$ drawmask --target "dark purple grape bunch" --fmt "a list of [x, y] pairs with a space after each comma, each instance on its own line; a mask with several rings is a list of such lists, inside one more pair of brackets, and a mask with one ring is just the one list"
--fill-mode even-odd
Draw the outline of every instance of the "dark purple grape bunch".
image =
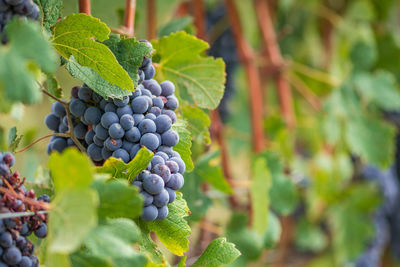
[[14, 16], [26, 17], [34, 20], [38, 19], [40, 12], [39, 7], [31, 0], [0, 0], [0, 33], [2, 33], [5, 26]]
[[0, 153], [0, 187], [7, 189], [9, 191], [0, 193], [0, 214], [4, 215], [25, 212], [35, 212], [35, 214], [30, 216], [23, 216], [0, 219], [0, 267], [5, 266], [37, 267], [39, 264], [37, 257], [33, 255], [34, 249], [34, 245], [28, 238], [32, 233], [39, 238], [44, 238], [47, 234], [47, 215], [39, 213], [43, 208], [43, 204], [50, 202], [49, 196], [43, 195], [38, 198], [33, 190], [26, 190], [24, 184], [25, 178], [21, 180], [18, 172], [11, 172], [10, 168], [15, 164], [15, 157], [10, 153]]

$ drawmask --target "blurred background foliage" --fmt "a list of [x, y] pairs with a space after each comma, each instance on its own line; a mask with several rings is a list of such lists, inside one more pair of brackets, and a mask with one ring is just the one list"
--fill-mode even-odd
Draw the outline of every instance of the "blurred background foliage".
[[[243, 254], [232, 266], [396, 266], [400, 258], [400, 197], [396, 138], [400, 124], [400, 92], [398, 86], [400, 77], [399, 2], [391, 0], [272, 0], [268, 2], [280, 49], [284, 58], [283, 75], [291, 86], [297, 125], [292, 129], [287, 126], [281, 112], [274, 75], [264, 55], [265, 50], [256, 16], [254, 1], [235, 1], [245, 38], [257, 53], [255, 59], [262, 79], [263, 93], [263, 130], [268, 143], [266, 150], [256, 155], [252, 149], [251, 121], [248, 79], [236, 51], [224, 3], [219, 0], [207, 0], [205, 4], [206, 10], [207, 36], [211, 46], [209, 54], [225, 58], [228, 75], [226, 93], [218, 111], [224, 123], [224, 133], [233, 181], [227, 184], [221, 165], [220, 148], [216, 142], [202, 142], [209, 137], [202, 132], [193, 136], [192, 158], [196, 166], [192, 172], [185, 174], [185, 185], [182, 191], [191, 211], [190, 222], [194, 230], [191, 238], [192, 248], [188, 255], [195, 253], [216, 236], [224, 234]], [[0, 115], [2, 148], [6, 147], [8, 129], [16, 125], [22, 137], [21, 147], [48, 133], [43, 121], [50, 108], [50, 99], [44, 99], [40, 104], [32, 106], [13, 105], [10, 115]], [[196, 34], [191, 3], [183, 0], [157, 1], [154, 12], [158, 38], [180, 30]], [[41, 142], [26, 152], [17, 155], [18, 168], [29, 181], [44, 175], [41, 166], [47, 167], [46, 142]], [[113, 28], [121, 25], [123, 15], [124, 0], [92, 0], [92, 13]], [[147, 39], [146, 0], [136, 0], [135, 36], [139, 39]], [[56, 75], [67, 99], [71, 87], [79, 83], [60, 68]], [[79, 11], [77, 1], [64, 1], [63, 16]], [[238, 210], [232, 207], [232, 194], [238, 203]], [[253, 210], [247, 209], [250, 201]]]

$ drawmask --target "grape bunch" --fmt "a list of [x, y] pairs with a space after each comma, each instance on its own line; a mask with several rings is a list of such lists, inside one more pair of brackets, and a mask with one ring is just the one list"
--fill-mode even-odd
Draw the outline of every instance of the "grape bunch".
[[[0, 220], [0, 267], [7, 266], [32, 267], [40, 266], [37, 257], [33, 255], [34, 245], [28, 238], [32, 233], [39, 238], [44, 238], [47, 234], [47, 215], [36, 213], [34, 215], [8, 218]], [[0, 187], [7, 190], [0, 193], [1, 200], [0, 203], [0, 214], [11, 214], [19, 212], [39, 211], [43, 209], [41, 203], [50, 202], [50, 198], [46, 195], [42, 195], [37, 199], [34, 190], [26, 190], [24, 184], [25, 178], [21, 180], [18, 172], [11, 173], [10, 168], [15, 164], [15, 157], [10, 153], [0, 153]]]
[[[179, 141], [179, 134], [171, 128], [178, 118], [174, 112], [178, 107], [179, 103], [174, 94], [175, 90], [174, 84], [168, 80], [159, 84], [153, 77], [155, 72], [150, 59], [144, 58], [141, 70], [144, 74], [144, 79], [141, 84], [137, 86], [134, 93], [121, 99], [104, 99], [84, 84], [82, 87], [74, 87], [71, 92], [72, 98], [69, 104], [69, 111], [71, 115], [74, 135], [87, 150], [88, 155], [98, 165], [102, 165], [106, 159], [113, 157], [122, 159], [126, 163], [130, 162], [143, 146], [155, 153], [151, 162], [146, 170], [141, 172], [133, 181], [133, 185], [138, 186], [141, 194], [145, 198], [142, 219], [149, 221], [165, 218], [168, 214], [167, 204], [175, 200], [175, 191], [183, 186], [184, 180], [182, 175], [185, 170], [185, 164], [177, 152], [172, 149]], [[69, 131], [67, 114], [65, 108], [65, 103], [56, 102], [52, 104], [52, 112], [44, 119], [47, 127], [57, 133], [65, 133]], [[55, 151], [61, 152], [69, 146], [75, 146], [74, 141], [70, 138], [54, 136], [48, 145], [48, 153]]]
[[39, 7], [31, 0], [0, 0], [0, 33], [2, 32], [6, 24], [10, 21], [12, 17], [17, 16], [27, 17], [34, 20], [38, 19], [40, 11]]

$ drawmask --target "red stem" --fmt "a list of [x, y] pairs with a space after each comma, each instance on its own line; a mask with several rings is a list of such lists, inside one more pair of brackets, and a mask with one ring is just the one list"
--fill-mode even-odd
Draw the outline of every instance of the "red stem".
[[204, 9], [204, 4], [203, 0], [193, 0], [192, 2], [193, 4], [194, 22], [197, 32], [197, 37], [201, 39], [206, 40], [205, 20], [204, 17], [205, 14]]
[[125, 6], [124, 21], [124, 26], [126, 30], [127, 35], [131, 38], [134, 34], [134, 26], [135, 16], [136, 0], [126, 0]]
[[91, 9], [90, 0], [79, 0], [79, 11], [80, 13], [84, 13], [88, 15], [91, 15]]
[[[266, 54], [272, 66], [276, 68], [280, 68], [284, 65], [284, 61], [281, 54], [272, 22], [271, 15], [267, 1], [261, 0], [255, 0], [255, 8], [257, 15], [258, 22], [260, 27], [261, 35], [266, 48]], [[282, 113], [287, 125], [292, 129], [295, 125], [295, 117], [293, 107], [293, 102], [292, 95], [289, 83], [284, 77], [282, 72], [278, 72], [276, 76], [276, 80]]]
[[156, 5], [155, 0], [147, 0], [146, 12], [147, 20], [147, 38], [149, 41], [156, 38]]

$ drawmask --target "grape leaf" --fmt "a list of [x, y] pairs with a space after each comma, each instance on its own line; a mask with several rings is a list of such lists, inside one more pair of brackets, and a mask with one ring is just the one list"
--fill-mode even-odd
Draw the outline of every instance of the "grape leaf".
[[87, 156], [78, 152], [77, 148], [68, 148], [61, 154], [54, 152], [52, 153], [49, 160], [49, 166], [56, 193], [67, 190], [74, 189], [79, 189], [88, 188], [92, 182], [93, 178], [91, 171], [91, 164]]
[[94, 182], [92, 187], [97, 190], [100, 200], [100, 204], [98, 210], [98, 215], [101, 217], [122, 217], [134, 219], [140, 216], [142, 212], [143, 200], [138, 191], [137, 187], [133, 186], [129, 186], [126, 180], [122, 180], [120, 179], [107, 182], [103, 179], [99, 179]]
[[179, 135], [179, 141], [177, 145], [173, 147], [174, 151], [175, 151], [179, 153], [186, 166], [186, 171], [189, 171], [193, 170], [194, 166], [193, 162], [191, 158], [191, 148], [192, 144], [191, 139], [191, 135], [189, 131], [187, 129], [187, 122], [183, 120], [179, 119], [173, 124], [172, 129], [175, 130]]
[[176, 85], [178, 90], [187, 90], [195, 104], [202, 108], [215, 109], [223, 96], [225, 79], [225, 72], [224, 74], [225, 65], [222, 59], [215, 59], [211, 57], [207, 57], [203, 56], [203, 52], [210, 47], [207, 43], [182, 31], [162, 38], [157, 41], [154, 41], [153, 46], [156, 51], [156, 57], [161, 58], [157, 67], [159, 80], [170, 80]]
[[58, 20], [61, 16], [61, 11], [63, 4], [62, 0], [36, 0], [36, 2], [40, 8], [42, 12], [43, 16], [41, 17], [43, 26], [46, 30], [50, 31], [50, 29]]
[[197, 176], [196, 179], [200, 178], [209, 183], [215, 188], [220, 191], [227, 194], [232, 194], [233, 190], [228, 183], [225, 178], [221, 167], [219, 150], [214, 152], [206, 154], [199, 158], [197, 162], [196, 161], [196, 166], [194, 170], [195, 175]]
[[47, 74], [46, 85], [46, 89], [53, 95], [61, 99], [63, 92], [60, 86], [59, 85], [58, 81], [54, 75]]
[[158, 30], [158, 36], [161, 37], [168, 35], [175, 32], [185, 30], [187, 27], [192, 25], [193, 19], [191, 16], [182, 16], [184, 17], [175, 18], [173, 19], [165, 25]]
[[69, 61], [66, 67], [72, 76], [82, 81], [104, 98], [121, 98], [131, 94], [131, 92], [127, 90], [121, 90], [121, 88], [115, 85], [112, 85], [102, 78], [97, 72], [92, 69], [88, 67], [84, 67], [77, 63], [74, 57], [75, 56], [71, 56]]
[[97, 167], [96, 169], [98, 173], [109, 173], [114, 178], [125, 178], [130, 182], [143, 170], [147, 167], [153, 157], [153, 153], [146, 148], [142, 147], [137, 154], [133, 160], [126, 164], [120, 159], [112, 157], [106, 160], [102, 167]]
[[[78, 189], [59, 192], [52, 202], [52, 208], [49, 217], [48, 253], [65, 253], [67, 254], [76, 250], [84, 239], [97, 224], [97, 210], [98, 198], [94, 190], [87, 188], [85, 189]], [[71, 165], [67, 165], [63, 168], [67, 169]]]
[[210, 119], [208, 115], [202, 110], [196, 107], [188, 105], [182, 106], [182, 112], [183, 116], [188, 123], [188, 129], [191, 134], [192, 138], [196, 141], [203, 142], [208, 144], [211, 142], [209, 130], [210, 124]]
[[[57, 57], [55, 52], [43, 36], [39, 25], [32, 21], [13, 19], [6, 27], [6, 34], [10, 45], [0, 46], [0, 81], [0, 98], [5, 100], [4, 102], [9, 105], [15, 102], [21, 102], [25, 104], [32, 104], [38, 102], [42, 96], [35, 76], [39, 73], [39, 67], [44, 71], [48, 73], [54, 72], [57, 66]], [[10, 108], [5, 108], [1, 102], [1, 111], [6, 111]]]
[[73, 267], [113, 267], [113, 265], [111, 261], [110, 260], [106, 260], [101, 257], [97, 257], [83, 252], [79, 252], [71, 255], [70, 258]]
[[117, 35], [111, 35], [109, 39], [103, 42], [107, 45], [116, 57], [121, 66], [127, 71], [136, 86], [139, 79], [137, 72], [143, 60], [143, 57], [150, 57], [153, 50], [151, 47], [147, 46], [145, 42], [140, 42], [135, 40], [135, 38], [126, 38], [128, 39], [121, 38]]
[[[112, 85], [116, 85], [123, 89], [133, 91], [134, 89], [133, 83], [127, 72], [121, 66], [112, 52], [103, 44], [98, 42], [105, 41], [108, 37], [110, 30], [107, 26], [98, 19], [85, 14], [80, 13], [78, 14], [72, 14], [56, 24], [53, 31], [53, 37], [52, 41], [54, 48], [68, 61], [72, 55], [78, 63], [83, 66], [89, 67], [98, 73], [101, 77]], [[92, 88], [99, 91], [103, 90], [100, 88]]]
[[277, 244], [280, 239], [281, 234], [282, 230], [280, 222], [278, 218], [274, 213], [270, 211], [268, 214], [268, 222], [267, 229], [264, 234], [263, 237], [264, 247], [267, 248], [271, 249], [272, 248]]
[[95, 228], [87, 237], [84, 241], [84, 244], [90, 255], [94, 255], [113, 262], [115, 266], [145, 266], [147, 261], [145, 257], [133, 249], [132, 244], [137, 242], [139, 239], [139, 229], [132, 220], [122, 219], [117, 219], [109, 220]]
[[266, 229], [268, 222], [268, 215], [270, 202], [269, 195], [269, 191], [271, 187], [272, 182], [271, 173], [269, 172], [265, 158], [261, 157], [257, 157], [253, 162], [252, 171], [252, 179], [250, 188], [251, 196], [251, 202], [254, 210], [253, 215], [253, 228], [260, 234], [264, 233]]
[[192, 231], [184, 217], [188, 216], [189, 212], [187, 205], [180, 192], [177, 191], [176, 200], [168, 205], [169, 210], [169, 214], [166, 219], [159, 221], [158, 220], [146, 223], [149, 231], [155, 232], [160, 240], [167, 248], [171, 252], [178, 256], [183, 256], [183, 253], [189, 249], [189, 242], [188, 237]]
[[205, 251], [204, 251], [193, 265], [194, 266], [198, 266], [217, 267], [226, 265], [231, 263], [242, 254], [235, 247], [235, 245], [226, 241], [226, 238], [221, 237], [214, 240], [209, 244]]
[[156, 243], [151, 239], [150, 234], [147, 225], [148, 224], [141, 220], [137, 220], [137, 224], [138, 224], [141, 230], [140, 241], [139, 240], [140, 246], [140, 251], [146, 255], [151, 263], [156, 264], [164, 265], [166, 261], [162, 252], [158, 249]]
[[183, 258], [182, 256], [177, 266], [178, 267], [185, 267], [186, 266], [186, 262], [187, 256], [183, 256]]
[[14, 125], [9, 131], [8, 136], [8, 149], [10, 152], [14, 152], [18, 146], [22, 139], [23, 135], [18, 135], [17, 133], [17, 129]]

